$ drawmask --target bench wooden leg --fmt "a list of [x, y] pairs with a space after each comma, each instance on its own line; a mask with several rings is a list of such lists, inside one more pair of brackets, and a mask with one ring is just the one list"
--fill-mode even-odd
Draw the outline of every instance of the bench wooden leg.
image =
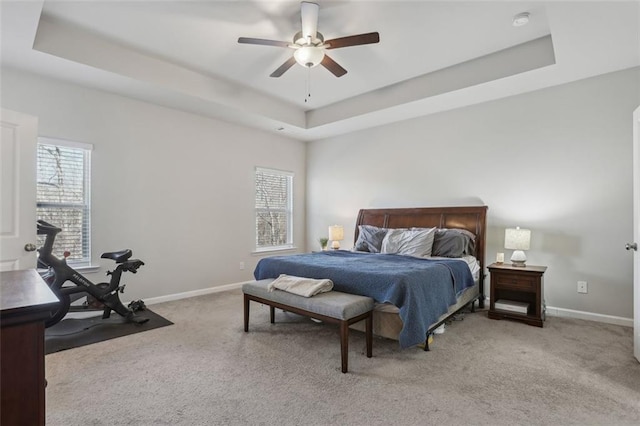
[[372, 322], [373, 317], [371, 311], [369, 315], [366, 319], [365, 326], [365, 333], [367, 352], [367, 357], [370, 358], [372, 357]]
[[348, 321], [341, 321], [340, 326], [341, 349], [341, 353], [342, 373], [347, 373], [348, 369], [348, 350], [349, 330]]
[[245, 294], [244, 295], [244, 331], [248, 333], [249, 317], [249, 305], [250, 301], [249, 297]]
[[348, 348], [349, 338], [349, 324], [364, 320], [366, 321], [365, 335], [366, 339], [366, 353], [368, 358], [372, 358], [373, 324], [373, 315], [372, 311], [344, 320], [315, 313], [299, 308], [268, 300], [244, 293], [244, 331], [248, 332], [249, 325], [250, 301], [268, 305], [270, 309], [270, 317], [271, 323], [275, 323], [275, 310], [276, 308], [317, 319], [335, 324], [338, 323], [340, 330], [341, 356], [341, 367], [342, 373], [348, 373], [348, 360], [349, 352]]

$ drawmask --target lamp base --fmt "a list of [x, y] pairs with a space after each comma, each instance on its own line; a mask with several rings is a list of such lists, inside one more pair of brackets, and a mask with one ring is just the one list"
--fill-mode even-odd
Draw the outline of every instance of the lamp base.
[[331, 247], [333, 250], [337, 250], [340, 249], [340, 245], [339, 241], [333, 241]]
[[512, 266], [517, 267], [526, 267], [526, 256], [523, 250], [515, 250], [512, 255], [511, 258]]

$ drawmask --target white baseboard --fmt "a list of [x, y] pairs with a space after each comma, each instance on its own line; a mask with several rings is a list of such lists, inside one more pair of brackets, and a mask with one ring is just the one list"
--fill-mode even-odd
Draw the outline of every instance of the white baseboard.
[[572, 318], [595, 321], [600, 322], [624, 326], [633, 327], [633, 319], [621, 317], [574, 310], [562, 308], [551, 307], [547, 306], [546, 309], [546, 315], [552, 316]]
[[186, 292], [162, 296], [155, 297], [144, 300], [145, 305], [150, 305], [172, 301], [199, 296], [232, 290], [241, 288], [245, 282], [240, 282], [220, 286]]
[[[239, 282], [241, 283], [236, 283], [204, 289], [168, 295], [150, 298], [148, 299], [143, 299], [145, 305], [150, 305], [177, 300], [225, 291], [239, 289], [246, 282]], [[64, 318], [82, 319], [94, 317], [102, 315], [102, 310], [91, 310], [93, 311], [81, 312], [69, 312]], [[122, 303], [126, 306], [133, 300], [122, 300]]]
[[[615, 316], [593, 313], [592, 312], [580, 311], [556, 307], [546, 306], [546, 315], [560, 317], [580, 319], [630, 327], [634, 327], [633, 318], [627, 318]], [[488, 309], [490, 305], [490, 301], [489, 297], [485, 297], [485, 307]]]
[[[553, 316], [580, 319], [600, 322], [630, 327], [633, 327], [633, 320], [634, 319], [575, 310], [546, 306], [546, 315]], [[144, 300], [145, 305], [150, 305], [210, 294], [237, 289], [241, 288], [243, 284], [250, 281], [237, 283], [180, 293], [156, 297]], [[489, 298], [485, 298], [485, 306], [489, 307]]]

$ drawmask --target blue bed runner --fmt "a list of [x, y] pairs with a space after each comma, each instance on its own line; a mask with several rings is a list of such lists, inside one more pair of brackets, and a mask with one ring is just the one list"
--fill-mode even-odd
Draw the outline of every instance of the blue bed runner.
[[456, 303], [456, 296], [475, 284], [467, 263], [460, 259], [428, 259], [389, 254], [377, 254], [343, 251], [326, 251], [317, 253], [267, 257], [259, 261], [254, 272], [255, 279], [277, 278], [281, 274], [285, 274], [318, 279], [330, 278], [334, 284], [333, 290], [372, 297], [377, 303], [390, 303], [398, 307], [403, 326], [398, 339], [402, 348], [408, 348], [424, 342], [429, 325], [433, 324], [439, 317], [447, 312], [448, 307]]

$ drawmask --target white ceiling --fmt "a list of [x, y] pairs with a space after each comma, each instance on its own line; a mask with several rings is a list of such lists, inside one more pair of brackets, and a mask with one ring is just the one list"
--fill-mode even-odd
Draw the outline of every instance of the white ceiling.
[[[327, 53], [349, 72], [339, 79], [320, 66], [309, 70], [296, 65], [278, 79], [268, 76], [293, 53], [289, 48], [237, 44], [238, 36], [287, 41], [300, 29], [300, 4], [294, 1], [166, 1], [63, 1], [59, 0], [1, 1], [1, 66], [25, 70], [148, 101], [275, 132], [303, 140], [312, 140], [525, 92], [640, 65], [640, 9], [638, 1], [563, 1], [378, 1], [318, 0], [320, 7], [318, 29], [327, 39], [376, 31], [380, 32], [381, 43], [331, 50]], [[514, 14], [527, 11], [531, 16], [530, 24], [518, 28], [511, 25]]]

